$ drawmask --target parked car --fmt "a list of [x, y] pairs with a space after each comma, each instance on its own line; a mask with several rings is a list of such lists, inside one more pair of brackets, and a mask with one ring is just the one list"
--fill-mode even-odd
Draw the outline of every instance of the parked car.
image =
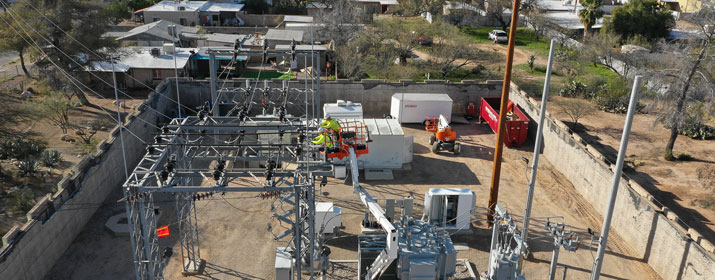
[[493, 41], [495, 43], [506, 43], [508, 40], [508, 35], [505, 31], [499, 30], [492, 30], [488, 35], [489, 40]]

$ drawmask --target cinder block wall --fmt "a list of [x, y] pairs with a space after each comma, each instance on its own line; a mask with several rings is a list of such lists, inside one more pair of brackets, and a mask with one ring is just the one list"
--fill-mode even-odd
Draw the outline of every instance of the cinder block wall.
[[[479, 82], [466, 80], [459, 82], [449, 82], [442, 80], [429, 80], [425, 82], [418, 83], [408, 80], [397, 82], [386, 82], [382, 80], [364, 80], [360, 81], [338, 80], [336, 81], [321, 81], [320, 88], [320, 105], [321, 111], [323, 103], [333, 103], [339, 100], [351, 101], [362, 104], [366, 117], [381, 117], [385, 114], [389, 114], [392, 95], [396, 93], [441, 93], [448, 94], [453, 100], [453, 114], [462, 114], [465, 110], [467, 102], [471, 100], [478, 103], [481, 97], [495, 97], [501, 94], [501, 81], [496, 81]], [[181, 97], [182, 103], [193, 104], [190, 106], [197, 106], [202, 102], [210, 99], [210, 86], [207, 80], [180, 80], [181, 86]], [[234, 79], [226, 82], [224, 87], [244, 87], [247, 79]], [[270, 88], [282, 88], [282, 80], [275, 79], [267, 83]], [[289, 81], [289, 88], [304, 88], [304, 81]], [[257, 83], [259, 88], [264, 88], [264, 82]], [[218, 86], [224, 85], [221, 81]], [[254, 86], [254, 80], [250, 80]], [[255, 101], [259, 97], [253, 97]]]
[[[664, 279], [711, 279], [715, 273], [714, 246], [693, 230], [682, 227], [677, 216], [661, 205], [641, 186], [636, 181], [630, 181], [624, 177], [620, 181], [611, 230], [623, 238], [639, 257], [646, 262]], [[566, 125], [560, 121], [552, 118], [547, 109], [544, 131], [543, 157], [553, 163], [560, 163], [554, 165], [574, 186], [579, 193], [603, 216], [607, 205], [615, 165], [605, 162], [603, 155], [576, 135], [571, 134]], [[512, 83], [510, 97], [533, 120], [530, 128], [531, 138], [535, 137], [538, 116], [540, 108], [536, 101]]]
[[[110, 139], [99, 142], [97, 153], [86, 156], [74, 168], [73, 175], [66, 175], [58, 184], [59, 191], [40, 200], [27, 214], [27, 222], [21, 227], [14, 227], [3, 238], [3, 246], [0, 250], [0, 279], [8, 280], [21, 279], [27, 280], [42, 279], [63, 254], [111, 191], [121, 186], [126, 179], [123, 171], [122, 149], [119, 136], [119, 127], [115, 127], [111, 132]], [[124, 139], [129, 169], [134, 167], [145, 152], [143, 142], [153, 141], [152, 133], [156, 131], [150, 124], [155, 125], [159, 122], [164, 122], [163, 117], [155, 111], [163, 112], [174, 103], [158, 95], [171, 93], [165, 83], [158, 87], [158, 93], [154, 93], [133, 113], [126, 117]], [[132, 136], [127, 130], [139, 137]], [[97, 205], [92, 207], [87, 205]]]

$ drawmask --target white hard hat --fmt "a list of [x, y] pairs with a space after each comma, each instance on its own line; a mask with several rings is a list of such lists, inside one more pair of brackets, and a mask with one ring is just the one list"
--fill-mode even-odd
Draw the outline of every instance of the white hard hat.
[[325, 132], [325, 129], [322, 127], [321, 126], [318, 130], [319, 133], [321, 133]]
[[331, 116], [331, 114], [330, 113], [326, 113], [325, 116], [325, 118], [330, 118]]

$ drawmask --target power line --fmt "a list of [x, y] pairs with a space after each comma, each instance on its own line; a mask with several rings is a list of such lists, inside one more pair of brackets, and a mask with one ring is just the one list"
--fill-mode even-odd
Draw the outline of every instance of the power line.
[[[103, 57], [98, 54], [78, 40], [73, 37], [60, 27], [57, 24], [42, 13], [34, 6], [31, 3], [27, 2], [24, 4], [27, 4], [35, 10], [35, 12], [39, 14], [48, 21], [54, 26], [71, 39], [79, 44], [84, 48], [99, 58], [104, 59]], [[161, 96], [155, 89], [150, 87], [133, 77], [134, 76], [129, 75], [130, 78], [135, 81], [141, 85], [158, 94]], [[183, 105], [167, 96], [162, 96], [163, 97], [195, 113], [197, 111], [185, 105]], [[176, 54], [173, 55], [176, 56]]]
[[[31, 43], [24, 37], [7, 21], [4, 18], [0, 17], [7, 25], [11, 27], [11, 29], [27, 43], [32, 46], [34, 44], [36, 49], [37, 49], [46, 56], [48, 56], [37, 43], [32, 38], [24, 29], [21, 25], [18, 25], [28, 37], [32, 42]], [[49, 61], [64, 75], [67, 77], [72, 84], [81, 89], [81, 87], [76, 83], [74, 78], [69, 75], [63, 69], [56, 65], [56, 63], [50, 59]], [[98, 108], [108, 115], [111, 119], [120, 123], [120, 120], [116, 120], [113, 116], [102, 107], [98, 105]], [[130, 134], [134, 136], [143, 143], [146, 144], [144, 140], [128, 129], [124, 125], [124, 127]], [[153, 125], [140, 118], [137, 118], [143, 121], [150, 125]], [[11, 12], [8, 10], [5, 12], [12, 16]], [[86, 88], [93, 92], [92, 90], [85, 85]], [[4, 3], [0, 2], [4, 7], [6, 7]], [[17, 21], [13, 16], [13, 20]], [[95, 91], [94, 93], [98, 95]]]

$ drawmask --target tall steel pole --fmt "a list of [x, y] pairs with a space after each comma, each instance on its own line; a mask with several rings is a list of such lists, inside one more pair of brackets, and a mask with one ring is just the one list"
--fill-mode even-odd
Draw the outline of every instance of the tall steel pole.
[[217, 77], [216, 68], [215, 53], [211, 50], [209, 50], [209, 59], [210, 77], [210, 81], [211, 97], [213, 112], [213, 116], [219, 116], [219, 112], [217, 104], [218, 103], [217, 96], [217, 90], [216, 86]]
[[552, 70], [553, 55], [556, 41], [552, 39], [551, 41], [548, 61], [544, 86], [542, 96], [538, 126], [535, 145], [533, 155], [531, 175], [528, 187], [528, 191], [522, 233], [521, 235], [523, 243], [526, 244], [531, 210], [533, 199], [540, 152], [543, 142], [543, 131], [546, 109], [548, 98], [550, 81]]
[[[173, 50], [175, 74], [175, 80], [177, 99], [178, 117], [181, 117], [181, 106], [179, 85], [178, 76], [177, 59], [177, 55], [176, 42], [172, 42], [173, 44]], [[172, 25], [168, 27], [172, 30], [172, 39], [175, 39], [175, 37], [177, 30], [176, 25]]]
[[502, 91], [497, 138], [495, 149], [494, 163], [491, 181], [489, 200], [488, 205], [489, 209], [488, 214], [489, 226], [493, 220], [493, 215], [495, 207], [497, 203], [499, 186], [501, 164], [503, 147], [503, 142], [505, 131], [505, 123], [507, 111], [507, 105], [509, 98], [510, 85], [516, 34], [516, 28], [517, 30], [520, 0], [514, 0], [511, 21], [505, 72]]
[[636, 76], [634, 81], [625, 123], [614, 173], [609, 201], [604, 219], [604, 223], [601, 232], [601, 236], [599, 240], [599, 245], [591, 276], [591, 280], [597, 280], [599, 279], [605, 253], [610, 227], [621, 177], [627, 147], [631, 131], [631, 127], [637, 105], [639, 90], [641, 83], [642, 76]]

